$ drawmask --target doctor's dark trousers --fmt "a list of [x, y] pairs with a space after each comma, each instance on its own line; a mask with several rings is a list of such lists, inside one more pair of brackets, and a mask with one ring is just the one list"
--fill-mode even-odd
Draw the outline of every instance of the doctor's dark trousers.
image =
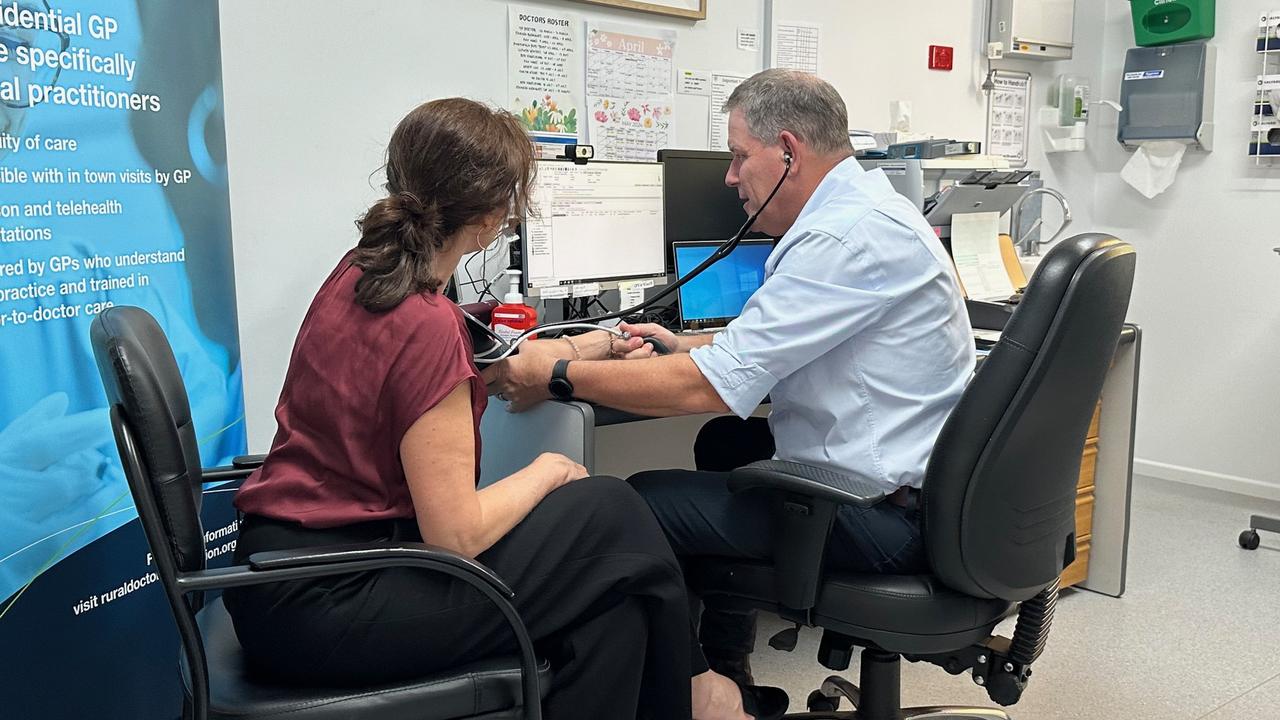
[[[725, 416], [712, 419], [699, 432], [694, 448], [696, 470], [649, 470], [628, 479], [650, 505], [678, 557], [717, 557], [768, 561], [773, 555], [771, 504], [766, 493], [729, 493], [727, 482], [730, 470], [774, 456], [775, 446], [766, 418]], [[905, 506], [883, 501], [870, 508], [841, 507], [838, 511], [827, 553], [827, 566], [835, 569], [893, 574], [924, 572], [927, 563], [921, 540], [918, 504], [913, 496]], [[698, 637], [711, 668], [742, 681], [746, 680], [738, 670], [755, 647], [755, 613], [727, 610], [708, 604], [702, 611]]]

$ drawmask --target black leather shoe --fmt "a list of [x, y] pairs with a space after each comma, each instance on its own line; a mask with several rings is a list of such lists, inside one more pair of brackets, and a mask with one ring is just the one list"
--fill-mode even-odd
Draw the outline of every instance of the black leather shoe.
[[739, 685], [742, 695], [744, 712], [758, 720], [778, 720], [784, 716], [789, 705], [789, 698], [783, 689], [777, 687], [749, 685]]
[[705, 654], [709, 668], [719, 674], [728, 677], [740, 686], [752, 686], [754, 682], [748, 654], [718, 656], [709, 652]]

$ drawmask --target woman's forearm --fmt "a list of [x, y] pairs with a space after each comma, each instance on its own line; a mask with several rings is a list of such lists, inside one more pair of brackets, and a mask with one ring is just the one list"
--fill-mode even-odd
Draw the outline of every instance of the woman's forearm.
[[612, 335], [603, 329], [578, 335], [550, 339], [530, 340], [523, 344], [522, 351], [531, 351], [559, 359], [578, 360], [598, 360], [607, 359], [610, 354]]
[[531, 466], [522, 469], [478, 491], [476, 495], [479, 516], [475, 520], [472, 537], [464, 554], [474, 558], [488, 549], [524, 519], [543, 498], [558, 486], [550, 477]]

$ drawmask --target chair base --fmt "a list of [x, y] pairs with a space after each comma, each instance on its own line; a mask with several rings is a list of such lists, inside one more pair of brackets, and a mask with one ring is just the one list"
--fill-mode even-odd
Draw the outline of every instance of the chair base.
[[[1000, 709], [959, 706], [946, 706], [901, 708], [900, 679], [901, 657], [896, 654], [866, 647], [861, 654], [860, 687], [837, 675], [830, 676], [806, 700], [807, 712], [785, 715], [789, 720], [1011, 720], [1007, 713]], [[851, 710], [840, 711], [841, 703], [853, 706]]]
[[[899, 717], [903, 720], [1011, 720], [1010, 716], [1001, 710], [958, 706], [904, 708]], [[859, 715], [858, 710], [844, 711], [789, 714], [785, 716], [785, 720], [864, 720], [864, 716]]]

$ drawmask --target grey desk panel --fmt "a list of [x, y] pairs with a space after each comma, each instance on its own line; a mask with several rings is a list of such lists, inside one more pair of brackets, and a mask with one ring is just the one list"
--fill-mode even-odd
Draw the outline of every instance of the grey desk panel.
[[592, 406], [581, 402], [544, 402], [523, 413], [508, 413], [505, 402], [492, 397], [481, 420], [482, 453], [480, 487], [485, 486], [503, 478], [526, 466], [543, 452], [558, 452], [584, 465], [590, 472], [594, 472], [595, 458], [595, 413]]
[[[481, 428], [484, 444], [481, 485], [486, 485], [527, 465], [543, 451], [559, 452], [582, 463], [593, 473], [597, 472], [597, 426], [608, 429], [603, 440], [605, 455], [620, 455], [606, 459], [603, 470], [624, 477], [637, 470], [684, 464], [654, 457], [656, 447], [669, 451], [690, 452], [696, 427], [712, 415], [687, 418], [651, 418], [579, 402], [545, 402], [522, 414], [507, 413], [504, 403], [494, 399], [482, 419]], [[1126, 580], [1136, 400], [1142, 331], [1134, 324], [1123, 328], [1114, 362], [1104, 382], [1095, 483], [1095, 502], [1089, 576], [1077, 587], [1116, 597], [1123, 595]], [[678, 426], [679, 441], [665, 433]], [[645, 422], [626, 428], [622, 426], [652, 419], [660, 422]], [[756, 412], [767, 413], [767, 405]]]
[[1123, 596], [1126, 584], [1137, 395], [1141, 347], [1141, 330], [1137, 325], [1128, 324], [1124, 327], [1113, 364], [1104, 381], [1099, 429], [1098, 450], [1095, 474], [1095, 502], [1088, 576], [1078, 587], [1114, 597]]

